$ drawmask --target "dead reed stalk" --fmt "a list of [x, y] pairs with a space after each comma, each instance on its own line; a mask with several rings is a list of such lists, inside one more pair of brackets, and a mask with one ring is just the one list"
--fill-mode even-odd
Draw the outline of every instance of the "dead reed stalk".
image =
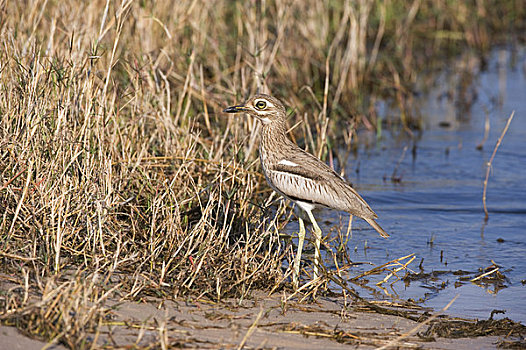
[[506, 124], [500, 136], [497, 141], [490, 159], [487, 164], [485, 177], [483, 189], [483, 194], [482, 198], [483, 202], [483, 207], [485, 215], [485, 221], [488, 221], [489, 215], [486, 204], [486, 199], [487, 187], [490, 173], [493, 160], [500, 145], [505, 135], [514, 116], [515, 112], [514, 110], [510, 116], [507, 120]]

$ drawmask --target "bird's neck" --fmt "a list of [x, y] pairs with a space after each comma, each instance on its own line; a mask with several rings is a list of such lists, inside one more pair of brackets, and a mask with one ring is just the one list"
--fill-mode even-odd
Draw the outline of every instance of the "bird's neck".
[[263, 124], [261, 135], [261, 144], [270, 146], [274, 145], [287, 144], [291, 142], [286, 134], [286, 126], [284, 121], [274, 121], [269, 124]]
[[265, 155], [269, 153], [274, 153], [286, 146], [290, 145], [292, 142], [287, 135], [287, 129], [284, 122], [278, 122], [276, 121], [270, 124], [263, 124], [263, 127], [261, 131], [261, 136], [259, 148], [261, 153]]

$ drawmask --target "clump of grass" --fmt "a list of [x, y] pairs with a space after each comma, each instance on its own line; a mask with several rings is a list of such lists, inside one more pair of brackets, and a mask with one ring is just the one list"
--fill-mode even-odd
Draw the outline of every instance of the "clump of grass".
[[[258, 90], [273, 92], [298, 109], [289, 124], [306, 123], [291, 133], [319, 155], [337, 134], [335, 126], [349, 123], [375, 128], [374, 99], [389, 96], [402, 106], [419, 67], [424, 64], [415, 49], [441, 53], [450, 41], [484, 49], [508, 23], [519, 25], [526, 12], [521, 2], [509, 1], [498, 8], [496, 0], [472, 4], [440, 2], [291, 2], [279, 0], [267, 2], [172, 1], [138, 2], [126, 1], [37, 2], [32, 6], [16, 1], [0, 1], [0, 252], [3, 279], [21, 285], [22, 296], [10, 291], [3, 298], [4, 319], [48, 339], [56, 338], [74, 349], [87, 339], [85, 335], [104, 315], [104, 303], [109, 294], [139, 299], [148, 294], [169, 297], [189, 295], [220, 299], [226, 296], [247, 296], [254, 288], [272, 289], [283, 280], [282, 261], [286, 252], [277, 234], [277, 219], [269, 219], [263, 201], [269, 191], [257, 169], [256, 151], [258, 126], [253, 120], [222, 117], [218, 112], [231, 103], [239, 101]], [[496, 7], [503, 16], [489, 15]]]
[[7, 320], [6, 324], [16, 326], [26, 334], [46, 340], [59, 341], [73, 349], [86, 348], [92, 343], [97, 328], [104, 319], [109, 309], [103, 306], [105, 302], [121, 285], [117, 284], [105, 290], [101, 287], [104, 277], [99, 272], [78, 271], [65, 281], [61, 281], [57, 278], [47, 278], [41, 294], [28, 300], [17, 298], [18, 293], [10, 294], [4, 306], [5, 310], [0, 319]]

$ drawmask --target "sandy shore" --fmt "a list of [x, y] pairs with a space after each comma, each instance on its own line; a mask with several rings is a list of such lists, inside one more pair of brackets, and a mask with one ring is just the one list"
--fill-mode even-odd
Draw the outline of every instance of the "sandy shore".
[[[412, 330], [419, 324], [414, 318], [422, 314], [424, 310], [390, 306], [386, 309], [412, 316], [406, 317], [379, 313], [357, 302], [344, 307], [343, 298], [320, 297], [314, 302], [283, 301], [283, 296], [272, 296], [260, 295], [252, 300], [229, 300], [220, 303], [190, 300], [165, 301], [152, 299], [146, 302], [111, 302], [112, 309], [103, 325], [99, 329], [99, 335], [92, 335], [98, 345], [119, 348], [130, 346], [146, 347], [150, 345], [210, 349], [346, 349], [350, 348], [372, 349], [391, 344], [388, 348], [461, 349], [494, 349], [504, 336], [484, 336], [459, 338], [423, 337], [415, 334], [398, 339]], [[14, 328], [3, 326], [0, 330], [0, 349], [40, 349], [48, 343], [28, 338]], [[53, 344], [49, 349], [65, 349], [61, 344]], [[425, 325], [418, 330], [422, 336], [429, 325]], [[378, 304], [382, 309], [386, 306]]]

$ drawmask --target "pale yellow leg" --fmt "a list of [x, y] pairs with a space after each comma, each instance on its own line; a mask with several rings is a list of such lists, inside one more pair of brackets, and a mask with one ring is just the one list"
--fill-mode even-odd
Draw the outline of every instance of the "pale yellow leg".
[[297, 252], [294, 260], [293, 271], [293, 284], [295, 289], [298, 289], [299, 283], [300, 263], [304, 240], [306, 233], [304, 223], [301, 217], [300, 216], [298, 220], [299, 222], [298, 245]]
[[349, 237], [352, 238], [352, 226], [353, 216], [351, 213], [349, 216], [349, 221], [348, 228], [346, 234], [345, 243], [345, 247], [348, 243], [349, 239]]
[[307, 211], [307, 213], [312, 224], [314, 229], [315, 243], [315, 260], [313, 272], [314, 278], [315, 280], [319, 275], [319, 267], [321, 263], [321, 254], [320, 249], [322, 236], [322, 232], [315, 219], [311, 211]]

